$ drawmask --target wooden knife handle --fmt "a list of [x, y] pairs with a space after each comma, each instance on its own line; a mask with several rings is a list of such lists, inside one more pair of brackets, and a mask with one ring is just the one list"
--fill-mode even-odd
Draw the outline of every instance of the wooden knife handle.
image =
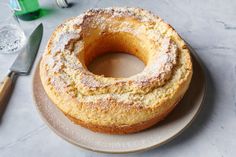
[[4, 80], [0, 83], [0, 120], [5, 110], [7, 104], [12, 92], [13, 86], [14, 77], [15, 73], [13, 72], [12, 72], [7, 76], [6, 76]]

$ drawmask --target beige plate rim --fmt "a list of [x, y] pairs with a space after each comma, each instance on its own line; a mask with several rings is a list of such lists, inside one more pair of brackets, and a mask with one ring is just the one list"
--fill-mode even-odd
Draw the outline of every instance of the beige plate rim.
[[33, 87], [32, 85], [33, 91], [33, 97], [37, 111], [38, 111], [41, 118], [51, 130], [57, 134], [60, 137], [72, 144], [88, 150], [102, 153], [121, 154], [129, 153], [140, 152], [146, 151], [151, 149], [156, 148], [169, 142], [175, 138], [179, 135], [191, 125], [194, 120], [197, 116], [201, 109], [201, 107], [205, 99], [207, 89], [206, 72], [202, 63], [197, 54], [189, 44], [188, 46], [192, 55], [196, 60], [198, 62], [203, 73], [204, 82], [203, 83], [203, 96], [200, 104], [195, 114], [193, 115], [191, 120], [180, 130], [174, 135], [165, 140], [165, 141], [155, 144], [154, 145], [145, 147], [144, 145], [142, 149], [136, 149], [125, 151], [114, 151], [102, 150], [94, 148], [87, 147], [81, 144], [75, 142], [68, 137], [63, 134], [52, 126], [44, 116], [42, 112], [41, 112], [36, 100], [35, 96], [34, 87], [34, 82], [36, 74], [34, 73], [36, 72], [38, 67], [41, 60], [41, 58], [38, 62], [33, 75], [33, 82], [32, 80]]

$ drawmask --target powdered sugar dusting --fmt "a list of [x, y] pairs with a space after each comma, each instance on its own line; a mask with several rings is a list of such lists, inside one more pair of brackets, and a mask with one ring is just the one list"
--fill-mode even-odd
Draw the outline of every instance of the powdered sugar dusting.
[[[151, 66], [149, 66], [145, 69], [144, 69], [143, 73], [140, 74], [136, 76], [136, 83], [138, 84], [141, 82], [142, 85], [145, 84], [151, 85], [152, 82], [159, 86], [163, 85], [167, 79], [171, 76], [172, 70], [172, 69], [176, 63], [177, 57], [177, 46], [169, 39], [171, 38], [164, 38], [161, 45], [159, 52], [155, 53], [151, 62]], [[145, 74], [145, 75], [143, 74], [144, 72]]]
[[58, 37], [58, 39], [55, 39], [53, 46], [52, 51], [53, 52], [63, 51], [65, 49], [65, 45], [67, 45], [67, 43], [72, 39], [81, 37], [80, 36], [80, 34], [75, 32], [66, 32], [61, 33]]
[[[52, 78], [51, 80], [57, 80], [58, 82], [64, 82], [61, 84], [70, 84], [71, 81], [77, 89], [78, 87], [81, 95], [88, 95], [92, 92], [94, 95], [98, 95], [108, 93], [117, 93], [121, 94], [130, 93], [138, 93], [136, 92], [146, 93], [153, 89], [163, 85], [171, 76], [172, 70], [176, 63], [177, 55], [177, 47], [171, 39], [167, 37], [158, 29], [161, 19], [147, 11], [136, 8], [106, 8], [104, 9], [92, 9], [77, 17], [69, 20], [57, 28], [55, 37], [54, 35], [51, 39], [52, 43], [49, 46], [51, 50], [51, 54], [44, 54], [45, 62], [48, 68], [48, 76]], [[113, 78], [106, 78], [102, 76], [96, 76], [87, 71], [85, 67], [78, 61], [78, 54], [84, 50], [83, 36], [88, 36], [93, 35], [91, 29], [98, 29], [99, 27], [100, 33], [107, 32], [124, 32], [129, 33], [138, 38], [142, 34], [155, 45], [156, 49], [143, 72], [128, 78], [115, 79]], [[135, 20], [135, 23], [130, 21]], [[58, 73], [56, 76], [54, 72]], [[164, 28], [168, 30], [168, 27]]]

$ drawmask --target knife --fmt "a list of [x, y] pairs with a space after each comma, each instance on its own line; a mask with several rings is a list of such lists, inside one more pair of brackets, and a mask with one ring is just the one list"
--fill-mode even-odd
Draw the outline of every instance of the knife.
[[29, 74], [34, 61], [40, 45], [43, 33], [43, 27], [42, 23], [37, 26], [37, 27], [30, 36], [27, 43], [25, 51], [23, 51], [18, 55], [16, 59], [12, 65], [10, 69], [10, 71], [3, 81], [0, 84], [0, 118], [1, 118], [4, 112], [5, 108], [13, 90], [13, 86], [17, 76], [22, 75], [27, 75]]

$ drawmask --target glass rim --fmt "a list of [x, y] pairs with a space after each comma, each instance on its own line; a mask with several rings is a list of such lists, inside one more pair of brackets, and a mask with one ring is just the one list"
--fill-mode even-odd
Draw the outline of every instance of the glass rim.
[[[13, 17], [14, 15], [14, 11], [8, 3], [0, 2], [0, 7], [3, 6], [7, 7], [9, 9], [9, 13], [12, 13], [9, 15], [5, 17], [7, 18], [3, 19], [0, 19], [0, 22], [6, 21]], [[1, 25], [1, 24], [0, 23], [0, 25]]]

